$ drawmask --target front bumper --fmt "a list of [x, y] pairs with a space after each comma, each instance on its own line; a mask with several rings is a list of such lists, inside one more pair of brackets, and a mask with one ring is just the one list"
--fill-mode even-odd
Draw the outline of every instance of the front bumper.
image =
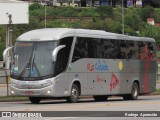
[[20, 96], [26, 96], [41, 97], [56, 97], [56, 96], [53, 89], [54, 88], [53, 85], [43, 88], [39, 89], [19, 89], [15, 87], [11, 86], [10, 85], [10, 89], [11, 95]]

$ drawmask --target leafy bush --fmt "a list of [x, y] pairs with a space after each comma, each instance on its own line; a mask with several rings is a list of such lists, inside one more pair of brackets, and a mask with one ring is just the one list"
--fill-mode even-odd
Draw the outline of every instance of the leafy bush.
[[103, 20], [105, 18], [108, 17], [113, 17], [113, 8], [109, 6], [101, 6], [97, 7], [97, 12]]
[[29, 6], [29, 10], [32, 11], [33, 10], [37, 10], [43, 8], [41, 7], [43, 6], [38, 3], [33, 3], [33, 4]]
[[149, 6], [145, 6], [145, 7], [140, 9], [140, 15], [142, 19], [142, 20], [146, 21], [148, 17], [149, 18], [156, 16], [155, 15], [155, 9], [153, 7]]

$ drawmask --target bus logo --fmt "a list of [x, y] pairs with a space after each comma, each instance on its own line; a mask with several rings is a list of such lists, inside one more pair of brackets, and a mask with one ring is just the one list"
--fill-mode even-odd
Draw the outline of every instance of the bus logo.
[[105, 61], [106, 60], [99, 60], [94, 63], [96, 64], [88, 63], [87, 65], [87, 69], [90, 71], [100, 71], [100, 72], [104, 71], [108, 71], [109, 69], [108, 70], [108, 66]]

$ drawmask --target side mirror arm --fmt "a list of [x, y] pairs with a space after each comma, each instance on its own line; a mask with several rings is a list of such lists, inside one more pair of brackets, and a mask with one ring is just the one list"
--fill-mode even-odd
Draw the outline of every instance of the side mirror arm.
[[57, 55], [59, 51], [60, 50], [65, 47], [67, 46], [65, 45], [61, 45], [57, 47], [56, 47], [53, 52], [52, 54], [52, 58], [54, 62], [57, 60]]
[[3, 61], [6, 61], [6, 56], [9, 50], [10, 50], [14, 47], [13, 46], [6, 48], [3, 52]]

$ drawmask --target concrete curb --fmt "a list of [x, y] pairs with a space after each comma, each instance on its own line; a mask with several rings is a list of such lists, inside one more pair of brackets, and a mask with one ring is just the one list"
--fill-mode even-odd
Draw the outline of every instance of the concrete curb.
[[[13, 98], [13, 99], [7, 99], [5, 100], [5, 99], [2, 99], [2, 100], [0, 99], [0, 102], [18, 102], [18, 101], [29, 101], [29, 99], [27, 98], [26, 99], [15, 99]], [[92, 96], [80, 96], [79, 99], [93, 99], [93, 97]], [[142, 96], [153, 96], [153, 95], [156, 96], [156, 95], [160, 95], [160, 93], [151, 93], [151, 94], [142, 95]], [[116, 98], [120, 96], [111, 96], [109, 98]], [[5, 96], [2, 96], [2, 97], [5, 97]], [[0, 97], [0, 98], [2, 98]], [[48, 99], [49, 100], [49, 99]]]

